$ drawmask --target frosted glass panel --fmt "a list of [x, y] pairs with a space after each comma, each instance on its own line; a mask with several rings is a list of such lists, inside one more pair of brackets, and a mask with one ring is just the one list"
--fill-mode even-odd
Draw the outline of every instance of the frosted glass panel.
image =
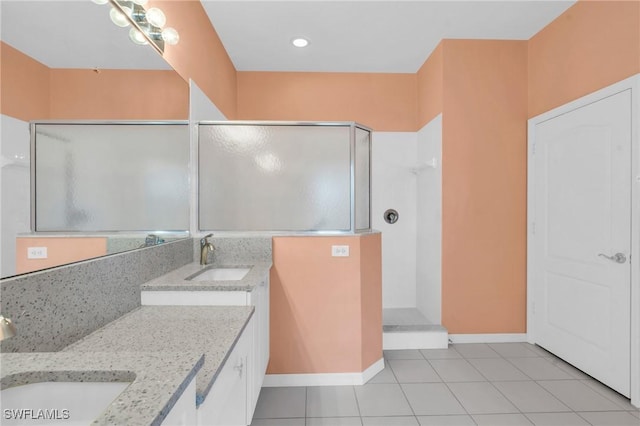
[[224, 125], [200, 124], [199, 130], [199, 225], [202, 230], [247, 231], [297, 231], [350, 230], [350, 161], [349, 126]]
[[172, 231], [189, 229], [189, 186], [188, 178], [189, 156], [189, 141], [188, 124], [35, 124], [35, 210], [37, 231], [142, 231], [155, 230]]
[[370, 220], [370, 132], [356, 127], [355, 132], [355, 182], [356, 228], [358, 230], [368, 229]]

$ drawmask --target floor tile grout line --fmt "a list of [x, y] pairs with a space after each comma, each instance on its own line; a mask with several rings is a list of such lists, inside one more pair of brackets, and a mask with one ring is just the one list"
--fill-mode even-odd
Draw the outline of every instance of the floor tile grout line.
[[443, 379], [437, 371], [433, 366], [429, 360], [426, 361], [430, 363], [429, 364], [434, 370], [436, 374], [440, 379], [457, 402], [462, 408], [466, 414], [468, 416], [477, 424], [473, 418], [472, 419], [471, 415], [466, 408], [458, 398], [457, 396], [452, 390], [449, 386], [448, 383], [443, 380]]
[[[358, 400], [356, 391], [355, 386], [351, 386], [352, 390], [356, 404], [357, 410], [358, 410], [358, 414], [362, 419], [362, 413], [360, 409], [359, 402]], [[361, 422], [362, 424], [362, 421]]]
[[[525, 375], [525, 376], [530, 378], [530, 380], [535, 381], [536, 381], [536, 379], [532, 377], [520, 368], [514, 363], [511, 360], [514, 358], [503, 358], [508, 362], [512, 365], [512, 366]], [[539, 357], [539, 358], [543, 358], [544, 359], [543, 357]]]
[[409, 400], [409, 399], [406, 394], [402, 385], [398, 379], [391, 365], [389, 363], [389, 367], [396, 381], [396, 382], [400, 389], [405, 399], [405, 400], [410, 408], [413, 415], [416, 419], [419, 425], [420, 423], [417, 418], [417, 416], [414, 409]]
[[593, 426], [593, 423], [592, 423], [584, 417], [578, 412], [574, 411], [575, 414], [582, 419], [588, 423], [588, 424]]
[[[554, 399], [558, 401], [562, 406], [566, 407], [569, 411], [569, 412], [573, 412], [574, 410], [558, 397], [545, 388], [539, 384], [534, 380], [531, 380], [535, 385], [539, 386], [542, 390], [548, 394]], [[502, 393], [514, 406], [519, 409], [515, 404], [508, 396], [508, 395], [500, 391], [498, 387], [494, 385], [498, 391]], [[521, 409], [520, 411], [524, 414], [529, 413], [527, 412], [523, 412]], [[505, 382], [503, 381], [497, 381], [498, 383], [501, 382]], [[534, 413], [536, 412], [531, 412]]]
[[[566, 403], [536, 382], [537, 381], [531, 380], [534, 383], [541, 388], [544, 392], [548, 393], [551, 397], [558, 401], [560, 404], [568, 409], [568, 411], [558, 412], [559, 413], [574, 412], [574, 410], [570, 407]], [[522, 411], [508, 396], [508, 395], [503, 392], [492, 382], [490, 382], [510, 403], [520, 411], [520, 413], [526, 416], [527, 413], [531, 414], [535, 414], [537, 412], [530, 412]], [[497, 381], [500, 382], [502, 381]]]
[[[607, 398], [603, 395], [586, 385], [582, 383], [580, 383], [584, 386], [598, 394], [600, 396], [606, 399], [618, 407], [618, 409], [614, 410], [594, 410], [596, 411], [583, 410], [583, 412], [618, 412], [625, 411], [625, 412], [629, 411]], [[541, 380], [544, 381], [551, 381], [555, 382], [566, 381], [570, 381], [581, 382], [580, 380], [574, 379], [570, 380], [569, 378], [564, 380]], [[550, 393], [544, 386], [537, 382], [540, 381], [535, 381], [539, 386], [546, 390]], [[558, 397], [555, 398], [559, 399], [564, 405], [569, 406]], [[572, 411], [578, 413], [578, 411], [573, 409], [569, 407]], [[555, 395], [551, 394], [555, 397]]]
[[[584, 383], [588, 387], [600, 395], [622, 408], [623, 407], [614, 398], [612, 395], [611, 397], [605, 392], [600, 392], [600, 390], [592, 387]], [[603, 383], [598, 381], [595, 379], [590, 377], [589, 379], [576, 379], [582, 382], [588, 382], [592, 380], [604, 386], [621, 397], [626, 398], [624, 395], [618, 393]], [[629, 411], [635, 411], [633, 409], [623, 408], [624, 410]], [[629, 404], [633, 407], [631, 403], [629, 398]]]

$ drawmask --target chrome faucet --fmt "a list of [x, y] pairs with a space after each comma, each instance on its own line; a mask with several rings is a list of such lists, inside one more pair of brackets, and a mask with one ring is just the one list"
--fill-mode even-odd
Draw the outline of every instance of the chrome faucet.
[[209, 238], [213, 236], [213, 234], [208, 234], [200, 240], [201, 253], [200, 260], [200, 264], [203, 265], [207, 265], [208, 261], [208, 254], [209, 252], [213, 252], [215, 249], [214, 245], [207, 240]]
[[5, 316], [0, 315], [0, 341], [11, 337], [15, 336], [17, 332], [14, 323], [8, 318], [3, 317]]

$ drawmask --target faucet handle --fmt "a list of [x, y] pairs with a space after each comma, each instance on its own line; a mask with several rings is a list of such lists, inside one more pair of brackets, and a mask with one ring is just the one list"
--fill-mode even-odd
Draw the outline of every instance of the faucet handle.
[[214, 235], [211, 233], [209, 234], [208, 234], [202, 238], [201, 238], [200, 242], [201, 246], [203, 246], [209, 242], [206, 240]]

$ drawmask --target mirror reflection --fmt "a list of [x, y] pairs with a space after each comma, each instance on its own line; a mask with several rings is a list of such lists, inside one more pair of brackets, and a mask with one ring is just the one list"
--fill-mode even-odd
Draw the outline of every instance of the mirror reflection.
[[[81, 235], [60, 230], [55, 233], [32, 233], [31, 213], [31, 163], [29, 123], [35, 121], [59, 120], [68, 122], [106, 120], [112, 121], [145, 120], [162, 121], [187, 120], [189, 112], [189, 85], [149, 46], [136, 45], [129, 40], [127, 29], [116, 27], [109, 18], [109, 5], [98, 5], [90, 1], [44, 1], [4, 0], [0, 3], [1, 104], [0, 111], [2, 169], [0, 198], [2, 234], [0, 278], [161, 242], [188, 235], [183, 231], [175, 234], [166, 232], [189, 227], [158, 228], [152, 217], [147, 215], [148, 224], [137, 223], [135, 228], [146, 232], [132, 233], [130, 228], [111, 227], [106, 231], [118, 231], [113, 233], [83, 231]], [[128, 172], [116, 166], [105, 172], [122, 185]], [[122, 161], [127, 154], [112, 149], [113, 158]], [[155, 175], [167, 179], [159, 164]], [[188, 154], [188, 131], [185, 132], [184, 148]], [[154, 191], [163, 191], [159, 182], [152, 185]]]

